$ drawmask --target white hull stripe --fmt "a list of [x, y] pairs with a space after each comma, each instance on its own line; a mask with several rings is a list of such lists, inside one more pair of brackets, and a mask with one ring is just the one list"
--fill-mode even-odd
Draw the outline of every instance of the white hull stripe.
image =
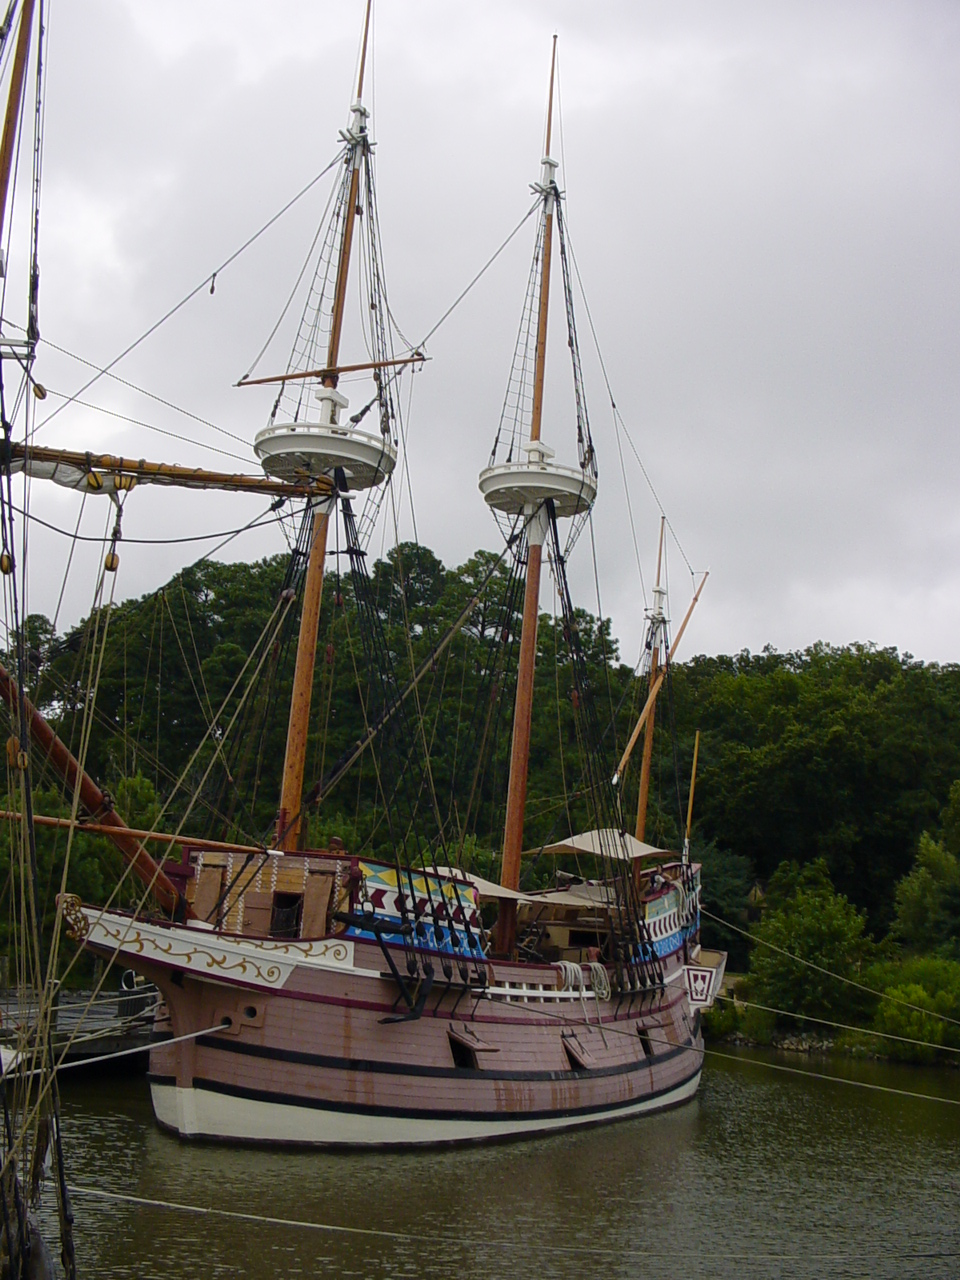
[[700, 1079], [700, 1068], [678, 1085], [623, 1104], [558, 1112], [495, 1114], [405, 1112], [401, 1109], [367, 1110], [235, 1089], [198, 1081], [192, 1089], [155, 1081], [150, 1084], [154, 1108], [159, 1123], [185, 1137], [307, 1145], [412, 1145], [484, 1140], [533, 1134], [612, 1121], [677, 1106], [695, 1096]]

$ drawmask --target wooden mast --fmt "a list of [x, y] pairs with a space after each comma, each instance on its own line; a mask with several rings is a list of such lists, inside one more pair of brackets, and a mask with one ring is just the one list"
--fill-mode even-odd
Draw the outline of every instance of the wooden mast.
[[683, 862], [689, 861], [693, 808], [699, 748], [700, 729], [696, 729], [688, 804], [683, 852]]
[[[315, 512], [305, 582], [277, 825], [277, 845], [287, 851], [295, 851], [300, 843], [302, 791], [322, 591], [325, 554], [330, 516], [336, 495], [317, 504]], [[322, 386], [336, 388], [339, 376], [333, 371], [337, 368], [354, 227], [356, 222], [362, 147], [357, 139], [354, 143], [353, 164], [339, 257], [326, 367], [330, 371], [322, 377]], [[364, 114], [361, 103], [372, 0], [367, 0], [354, 113], [354, 124], [362, 125]]]
[[[517, 891], [519, 884], [528, 773], [543, 537], [544, 533], [539, 511], [525, 512], [528, 553], [513, 729], [501, 875], [501, 886]], [[540, 441], [546, 352], [553, 221], [553, 196], [545, 189], [546, 209], [541, 266], [539, 307], [530, 442]], [[508, 900], [500, 903], [496, 947], [500, 954], [511, 955], [516, 944], [516, 901]], [[547, 164], [550, 154], [557, 36], [553, 36], [544, 167], [548, 176], [553, 174]]]
[[[633, 749], [645, 724], [665, 675], [665, 671], [661, 671], [656, 680], [624, 750], [613, 778], [613, 785], [618, 786], [631, 756]], [[679, 629], [668, 652], [668, 661], [673, 661], [683, 635], [710, 572], [705, 572], [696, 590]]]
[[[22, 101], [29, 47], [33, 23], [35, 0], [25, 0], [20, 19], [20, 24], [9, 89], [2, 141], [0, 145], [0, 243], [2, 243], [8, 194]], [[6, 273], [6, 266], [4, 262], [2, 275]]]
[[645, 726], [635, 834], [637, 840], [644, 842], [648, 804], [654, 732], [656, 695], [659, 688], [657, 681], [659, 665], [659, 649], [663, 625], [663, 614], [660, 590], [665, 517], [661, 516], [653, 616], [651, 621], [654, 630], [649, 679], [649, 690], [652, 700]]
[[[80, 803], [88, 814], [97, 815], [99, 829], [115, 844], [141, 881], [151, 891], [163, 909], [173, 914], [180, 908], [188, 919], [194, 916], [192, 908], [182, 900], [179, 891], [163, 869], [163, 860], [156, 862], [147, 851], [144, 838], [129, 829], [123, 819], [113, 808], [111, 802], [27, 698], [4, 666], [0, 663], [0, 697], [9, 707], [11, 714], [34, 742], [42, 759], [53, 767], [71, 790], [78, 790]], [[22, 781], [25, 787], [32, 785], [26, 772]]]

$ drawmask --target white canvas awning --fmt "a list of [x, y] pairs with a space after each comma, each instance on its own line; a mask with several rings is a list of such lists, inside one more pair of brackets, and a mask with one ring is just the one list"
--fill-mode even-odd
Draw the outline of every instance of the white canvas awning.
[[582, 908], [587, 907], [612, 907], [616, 905], [617, 899], [615, 885], [591, 883], [570, 885], [563, 888], [541, 890], [531, 895], [531, 899], [541, 906], [558, 906]]
[[638, 840], [631, 835], [608, 828], [573, 835], [564, 840], [544, 846], [542, 850], [532, 850], [527, 853], [587, 855], [631, 862], [637, 858], [651, 856], [674, 856], [670, 851], [654, 847]]
[[504, 887], [460, 868], [452, 868], [438, 867], [437, 871], [443, 875], [447, 875], [452, 879], [466, 881], [478, 891], [480, 897], [484, 899], [505, 900], [513, 900], [519, 903], [530, 902], [531, 898], [524, 894]]

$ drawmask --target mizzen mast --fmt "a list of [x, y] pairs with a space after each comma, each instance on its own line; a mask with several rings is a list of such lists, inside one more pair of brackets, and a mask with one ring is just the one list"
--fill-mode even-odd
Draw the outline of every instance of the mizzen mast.
[[666, 655], [667, 645], [667, 622], [665, 607], [666, 590], [661, 586], [661, 576], [664, 538], [665, 517], [661, 516], [656, 582], [653, 592], [653, 605], [648, 613], [649, 627], [647, 642], [651, 655], [649, 677], [649, 696], [652, 700], [645, 724], [635, 835], [638, 841], [644, 842], [648, 806], [654, 733], [656, 696], [659, 690], [658, 676], [661, 648]]
[[[25, 0], [21, 16], [10, 84], [2, 138], [0, 142], [0, 242], [3, 238], [6, 209], [18, 133], [31, 35], [34, 23], [35, 0]], [[0, 256], [0, 275], [5, 275], [6, 265]]]
[[[341, 427], [339, 414], [348, 407], [348, 401], [337, 389], [347, 287], [356, 223], [361, 214], [361, 177], [372, 147], [367, 128], [369, 113], [362, 103], [362, 97], [372, 0], [367, 0], [355, 101], [351, 108], [351, 125], [341, 134], [346, 144], [345, 165], [337, 210], [341, 221], [325, 358], [321, 369], [311, 357], [321, 308], [317, 302], [310, 341], [296, 347], [290, 364], [299, 357], [308, 359], [307, 368], [298, 373], [291, 369], [277, 379], [284, 386], [290, 379], [319, 377], [314, 396], [319, 405], [319, 422], [301, 421], [302, 399], [291, 422], [275, 422], [279, 398], [270, 425], [258, 433], [254, 447], [267, 473], [286, 481], [325, 476], [330, 482], [330, 493], [314, 502], [277, 823], [277, 844], [289, 852], [300, 847], [302, 793], [329, 522], [340, 492], [379, 485], [394, 469], [396, 455], [383, 414], [379, 436], [354, 429], [357, 417]], [[379, 368], [388, 362], [381, 360], [374, 363], [378, 394], [381, 388]]]
[[[529, 441], [517, 447], [527, 454], [526, 460], [515, 460], [512, 444], [506, 462], [489, 466], [480, 474], [480, 488], [489, 506], [502, 513], [522, 517], [527, 551], [525, 586], [501, 872], [501, 886], [518, 890], [526, 803], [543, 545], [549, 530], [551, 517], [573, 516], [589, 510], [597, 491], [592, 456], [577, 470], [553, 464], [554, 451], [542, 443], [541, 437], [554, 218], [559, 192], [556, 181], [557, 161], [550, 156], [557, 38], [553, 37], [545, 148], [540, 183], [533, 188], [542, 198], [541, 228], [538, 246], [539, 287], [535, 355], [529, 422]], [[506, 900], [500, 904], [496, 946], [497, 953], [511, 955], [516, 943], [516, 901]], [[522, 389], [517, 399], [524, 401]]]

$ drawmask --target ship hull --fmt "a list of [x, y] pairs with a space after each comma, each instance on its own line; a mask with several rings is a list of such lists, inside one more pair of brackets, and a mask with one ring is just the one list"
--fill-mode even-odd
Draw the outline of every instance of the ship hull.
[[300, 1098], [286, 1099], [270, 1094], [256, 1098], [209, 1080], [186, 1089], [153, 1077], [150, 1087], [155, 1117], [160, 1127], [187, 1139], [273, 1145], [330, 1147], [397, 1147], [502, 1141], [542, 1135], [552, 1132], [607, 1123], [682, 1105], [694, 1097], [699, 1086], [700, 1068], [678, 1086], [606, 1108], [523, 1115], [456, 1113], [440, 1110], [371, 1109], [367, 1111], [333, 1108], [322, 1102]]
[[703, 1059], [699, 1014], [690, 1008], [680, 963], [666, 962], [664, 987], [625, 995], [560, 988], [555, 965], [497, 963], [473, 966], [470, 984], [440, 975], [415, 1018], [398, 1020], [405, 1007], [378, 945], [357, 940], [284, 943], [221, 935], [184, 926], [140, 922], [88, 911], [87, 946], [102, 955], [113, 955], [157, 984], [164, 998], [155, 1027], [148, 1077], [158, 1124], [185, 1139], [309, 1146], [405, 1146], [509, 1139], [604, 1123], [680, 1105], [696, 1094]]

